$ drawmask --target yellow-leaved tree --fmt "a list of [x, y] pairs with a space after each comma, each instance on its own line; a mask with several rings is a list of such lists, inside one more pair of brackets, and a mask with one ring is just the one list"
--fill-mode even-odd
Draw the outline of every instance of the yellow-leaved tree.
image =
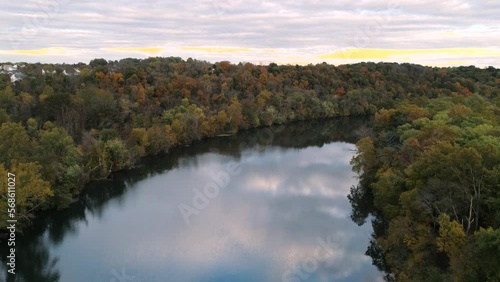
[[[41, 166], [37, 163], [32, 162], [24, 163], [18, 163], [17, 161], [13, 161], [12, 168], [9, 170], [5, 168], [3, 164], [0, 164], [0, 198], [2, 199], [0, 202], [0, 228], [4, 228], [7, 223], [8, 215], [7, 210], [10, 208], [8, 199], [9, 195], [9, 182], [15, 183], [15, 219], [21, 224], [25, 223], [30, 220], [34, 212], [46, 202], [53, 194], [49, 182], [42, 179], [40, 172]], [[12, 179], [9, 181], [8, 176]]]

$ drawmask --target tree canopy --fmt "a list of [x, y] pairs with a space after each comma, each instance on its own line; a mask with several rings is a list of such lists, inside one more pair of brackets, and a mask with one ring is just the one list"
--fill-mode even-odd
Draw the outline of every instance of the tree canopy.
[[188, 144], [192, 141], [260, 126], [267, 126], [301, 120], [318, 120], [343, 116], [361, 116], [374, 115], [377, 125], [372, 134], [358, 142], [358, 154], [352, 161], [353, 169], [360, 174], [360, 184], [352, 189], [349, 198], [353, 206], [353, 220], [361, 225], [371, 213], [375, 232], [372, 244], [367, 251], [374, 259], [374, 263], [399, 281], [498, 281], [500, 206], [500, 127], [500, 70], [493, 68], [481, 69], [473, 67], [435, 68], [409, 64], [383, 63], [364, 63], [337, 66], [322, 64], [304, 66], [215, 63], [173, 57], [163, 58], [155, 57], [146, 59], [124, 59], [120, 61], [93, 60], [88, 64], [25, 64], [18, 68], [26, 77], [13, 83], [8, 76], [0, 73], [0, 173], [14, 172], [19, 180], [18, 206], [21, 224], [27, 224], [35, 212], [50, 208], [66, 208], [79, 195], [85, 184], [92, 180], [106, 178], [114, 171], [132, 167], [144, 156], [167, 152], [175, 146]]

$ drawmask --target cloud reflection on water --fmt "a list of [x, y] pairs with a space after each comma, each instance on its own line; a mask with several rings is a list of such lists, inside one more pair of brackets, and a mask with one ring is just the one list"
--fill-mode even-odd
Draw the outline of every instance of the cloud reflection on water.
[[[200, 188], [211, 180], [209, 173], [219, 171], [231, 157], [210, 153], [199, 155], [189, 162], [181, 162], [181, 167], [134, 184], [140, 187], [120, 205], [110, 207], [101, 220], [89, 222], [89, 227], [79, 234], [79, 241], [90, 243], [89, 238], [97, 239], [88, 245], [92, 253], [99, 253], [102, 261], [112, 261], [116, 267], [123, 265], [135, 271], [147, 281], [163, 281], [158, 277], [172, 277], [178, 281], [281, 281], [282, 274], [312, 255], [318, 244], [317, 239], [331, 236], [337, 247], [334, 254], [319, 265], [318, 270], [308, 277], [308, 281], [375, 281], [377, 273], [368, 257], [364, 255], [370, 234], [369, 226], [359, 227], [349, 219], [351, 208], [346, 198], [350, 188], [356, 181], [348, 163], [353, 153], [354, 145], [345, 143], [331, 143], [321, 147], [283, 150], [275, 147], [268, 147], [263, 154], [257, 154], [251, 149], [244, 151], [239, 162], [242, 170], [241, 174], [232, 177], [229, 184], [189, 225], [185, 224], [176, 206], [182, 202], [189, 203], [192, 197], [192, 188]], [[61, 246], [61, 269], [65, 269], [71, 260], [65, 257], [65, 246]], [[123, 221], [127, 221], [130, 229], [117, 236], [114, 230], [123, 231]]]

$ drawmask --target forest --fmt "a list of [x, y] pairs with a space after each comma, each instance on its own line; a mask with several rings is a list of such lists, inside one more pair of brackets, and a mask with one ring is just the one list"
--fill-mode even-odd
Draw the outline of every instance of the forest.
[[375, 114], [375, 127], [369, 136], [363, 138], [357, 142], [357, 154], [352, 160], [353, 170], [361, 176], [359, 185], [351, 188], [350, 200], [353, 208], [352, 219], [360, 225], [364, 224], [370, 214], [374, 231], [371, 242], [366, 254], [372, 257], [374, 265], [387, 273], [386, 281], [500, 281], [500, 112], [498, 95], [500, 82], [497, 71], [496, 78], [491, 81], [491, 92], [483, 92], [483, 87], [431, 98], [417, 97], [400, 100], [395, 107], [379, 109]]
[[[436, 68], [410, 64], [382, 63], [364, 63], [334, 66], [325, 63], [307, 66], [218, 62], [212, 63], [190, 59], [156, 57], [145, 59], [124, 59], [119, 61], [93, 60], [88, 64], [19, 64], [23, 79], [12, 82], [9, 75], [0, 73], [0, 175], [15, 174], [18, 188], [16, 196], [18, 219], [21, 224], [29, 225], [37, 212], [49, 209], [64, 209], [75, 201], [87, 183], [93, 180], [108, 178], [113, 172], [135, 167], [143, 157], [169, 151], [173, 147], [218, 135], [235, 133], [241, 130], [302, 120], [318, 120], [347, 116], [374, 116], [376, 125], [357, 145], [358, 153], [352, 161], [353, 169], [359, 174], [360, 184], [352, 189], [349, 198], [353, 206], [353, 221], [362, 225], [370, 215], [375, 232], [367, 253], [373, 257], [375, 265], [388, 273], [387, 278], [404, 281], [500, 281], [500, 161], [500, 70], [492, 67], [482, 69], [474, 67]], [[0, 228], [5, 228], [7, 214], [0, 212]], [[0, 201], [0, 210], [7, 210], [7, 201]], [[7, 187], [7, 179], [2, 177], [0, 187]], [[5, 199], [7, 190], [2, 188], [0, 195]]]

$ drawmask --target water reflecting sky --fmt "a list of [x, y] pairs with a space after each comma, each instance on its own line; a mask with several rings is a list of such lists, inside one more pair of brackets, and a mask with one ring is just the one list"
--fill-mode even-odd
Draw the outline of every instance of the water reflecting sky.
[[[238, 157], [211, 151], [180, 157], [173, 168], [137, 181], [125, 181], [126, 192], [108, 200], [98, 210], [81, 207], [83, 220], [73, 220], [64, 234], [56, 241], [47, 229], [36, 238], [48, 250], [46, 256], [58, 259], [53, 267], [60, 278], [46, 281], [78, 282], [83, 281], [331, 281], [381, 281], [381, 276], [371, 264], [371, 259], [364, 254], [368, 245], [371, 228], [369, 224], [359, 227], [350, 220], [351, 207], [346, 197], [350, 187], [357, 183], [348, 161], [353, 155], [354, 145], [342, 142], [331, 142], [320, 147], [286, 148], [277, 146], [253, 147], [237, 152]], [[207, 206], [190, 216], [188, 225], [179, 208], [180, 203], [193, 207], [194, 188], [201, 190], [209, 183], [215, 184], [212, 176], [226, 172], [226, 165], [237, 163], [237, 174], [231, 175], [227, 185], [221, 187], [218, 195], [208, 201]], [[95, 185], [92, 189], [109, 189]]]

